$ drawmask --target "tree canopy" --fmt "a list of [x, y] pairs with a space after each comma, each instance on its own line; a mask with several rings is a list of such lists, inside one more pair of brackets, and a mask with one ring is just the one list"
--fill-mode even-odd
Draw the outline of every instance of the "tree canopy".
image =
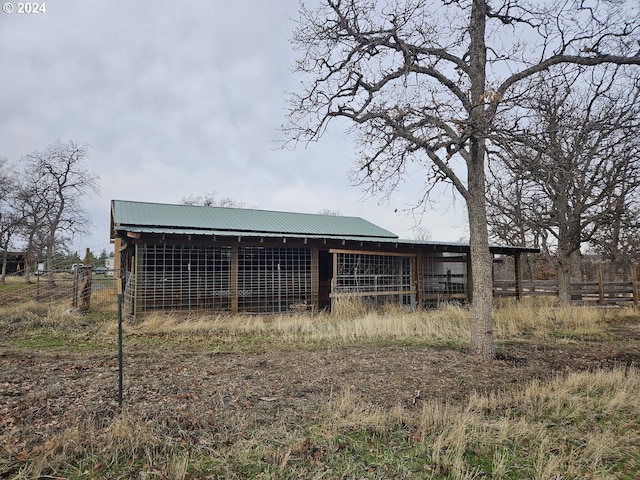
[[342, 119], [359, 141], [353, 174], [374, 193], [385, 194], [397, 188], [411, 164], [423, 167], [426, 196], [437, 182], [450, 182], [464, 199], [468, 213], [472, 275], [471, 332], [472, 352], [491, 359], [495, 354], [492, 320], [492, 260], [490, 256], [485, 192], [488, 148], [496, 130], [496, 118], [519, 100], [523, 87], [539, 74], [563, 63], [591, 67], [608, 63], [640, 65], [640, 25], [638, 8], [628, 8], [621, 2], [552, 1], [546, 2], [468, 0], [464, 1], [400, 0], [324, 0], [308, 5], [303, 1], [293, 43], [300, 56], [295, 68], [303, 80], [300, 89], [290, 95], [289, 122], [284, 131], [293, 144], [319, 140], [330, 122]]

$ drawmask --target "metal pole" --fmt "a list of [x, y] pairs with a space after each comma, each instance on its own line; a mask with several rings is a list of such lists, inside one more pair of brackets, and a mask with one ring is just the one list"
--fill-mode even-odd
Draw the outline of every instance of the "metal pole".
[[118, 349], [119, 371], [118, 398], [119, 408], [122, 409], [123, 401], [123, 340], [122, 317], [122, 296], [123, 298], [122, 291], [121, 282], [118, 282], [119, 287], [118, 288], [119, 292], [117, 296], [118, 300]]

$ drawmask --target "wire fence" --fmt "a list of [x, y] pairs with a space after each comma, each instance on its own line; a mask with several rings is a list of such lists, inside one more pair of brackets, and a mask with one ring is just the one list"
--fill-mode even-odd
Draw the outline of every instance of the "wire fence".
[[[50, 271], [25, 278], [21, 275], [7, 275], [6, 283], [0, 286], [0, 309], [28, 302], [60, 306], [85, 311], [116, 308], [119, 277], [118, 272], [102, 267], [81, 267]], [[416, 292], [412, 284], [413, 274], [408, 260], [400, 256], [389, 259], [385, 257], [364, 257], [360, 255], [343, 255], [338, 258], [338, 272], [335, 296], [353, 296], [355, 291], [382, 301], [387, 296], [404, 304], [410, 303]], [[262, 291], [256, 298], [242, 296], [249, 291], [247, 280], [238, 277], [237, 283], [242, 286], [237, 303], [253, 301], [243, 305], [243, 310], [265, 313], [280, 312], [299, 298], [312, 300], [310, 274], [300, 278], [301, 272], [309, 270], [310, 259], [297, 254], [293, 257], [279, 258], [277, 263], [270, 257], [258, 256], [254, 252], [250, 260], [243, 260], [253, 275], [249, 279], [257, 278], [271, 289]], [[216, 270], [205, 278], [211, 281], [203, 285], [193, 268], [179, 275], [165, 270], [151, 283], [148, 278], [142, 299], [146, 302], [152, 302], [152, 309], [176, 309], [229, 311], [229, 275], [223, 276]], [[426, 307], [432, 306], [429, 301], [437, 302], [454, 299], [467, 300], [468, 286], [465, 259], [460, 257], [421, 259], [419, 288]], [[639, 297], [637, 277], [635, 273], [626, 281], [606, 281], [601, 273], [595, 281], [571, 283], [571, 297], [574, 302], [600, 304], [638, 303]], [[521, 295], [527, 297], [548, 297], [553, 300], [558, 298], [558, 284], [553, 280], [539, 281], [523, 280], [519, 287], [514, 279], [494, 279], [494, 296], [500, 297]], [[133, 298], [126, 298], [132, 291], [130, 274], [125, 276], [125, 304], [132, 310]], [[289, 284], [305, 286], [302, 290], [294, 290], [295, 298], [289, 298]], [[289, 269], [298, 274], [294, 281], [289, 280]], [[205, 289], [213, 300], [203, 303]], [[291, 262], [291, 268], [281, 268]]]
[[104, 306], [112, 307], [116, 305], [117, 281], [115, 271], [102, 268], [96, 271], [90, 268], [78, 268], [71, 270], [55, 270], [40, 274], [33, 274], [28, 279], [21, 275], [13, 275], [7, 276], [5, 285], [0, 286], [0, 307], [7, 307], [27, 302], [34, 301], [40, 304], [46, 304], [68, 306], [69, 309], [83, 309], [96, 308]]

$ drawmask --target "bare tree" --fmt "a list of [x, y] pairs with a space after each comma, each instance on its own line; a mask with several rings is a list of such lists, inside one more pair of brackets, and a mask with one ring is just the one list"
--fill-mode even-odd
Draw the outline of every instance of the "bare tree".
[[212, 206], [232, 208], [246, 208], [246, 202], [238, 201], [228, 197], [217, 198], [217, 192], [213, 191], [202, 195], [189, 195], [181, 199], [181, 203], [187, 205]]
[[323, 209], [317, 212], [321, 215], [332, 216], [342, 216], [341, 212], [339, 210], [327, 209]]
[[[504, 238], [505, 223], [513, 223], [515, 231], [536, 233], [546, 241], [551, 240], [555, 251], [560, 302], [570, 301], [570, 285], [572, 280], [579, 280], [581, 263], [581, 245], [590, 242], [603, 227], [618, 224], [625, 209], [624, 204], [632, 198], [640, 186], [640, 144], [635, 133], [640, 127], [640, 91], [622, 77], [617, 68], [589, 71], [589, 78], [585, 79], [581, 68], [558, 72], [551, 70], [545, 81], [527, 91], [526, 101], [519, 100], [521, 106], [527, 106], [528, 115], [516, 116], [506, 124], [501, 142], [506, 153], [502, 158], [507, 174], [503, 171], [493, 176], [493, 190], [489, 202], [500, 215], [489, 217], [493, 232]], [[510, 191], [514, 196], [504, 197]]]
[[591, 237], [590, 244], [593, 250], [607, 260], [610, 266], [608, 272], [610, 281], [616, 281], [618, 274], [627, 279], [631, 273], [631, 266], [640, 262], [640, 239], [638, 234], [640, 230], [640, 199], [636, 188], [634, 193], [628, 192], [626, 186], [622, 185], [620, 195], [610, 200], [611, 221], [605, 224]]
[[9, 250], [12, 248], [15, 235], [20, 226], [21, 220], [18, 216], [18, 212], [15, 206], [15, 194], [17, 186], [17, 174], [8, 164], [6, 158], [0, 156], [0, 249], [2, 252], [0, 277], [0, 283], [4, 284], [6, 279], [6, 273]]
[[23, 217], [27, 219], [24, 233], [27, 239], [28, 251], [32, 258], [35, 253], [44, 255], [48, 270], [52, 271], [54, 254], [57, 247], [64, 248], [64, 243], [78, 234], [86, 232], [90, 224], [89, 216], [83, 205], [86, 198], [99, 192], [98, 178], [86, 170], [83, 165], [88, 153], [88, 147], [73, 141], [63, 142], [57, 141], [41, 152], [37, 151], [25, 156], [26, 170], [24, 178], [29, 180], [22, 185], [20, 194]]
[[292, 93], [289, 122], [284, 132], [293, 143], [319, 140], [333, 119], [346, 120], [352, 132], [358, 135], [360, 148], [354, 176], [375, 194], [386, 194], [398, 187], [410, 163], [424, 166], [426, 196], [438, 181], [450, 182], [465, 201], [468, 213], [472, 277], [471, 330], [471, 351], [487, 359], [495, 356], [492, 314], [492, 259], [489, 249], [486, 203], [486, 165], [488, 140], [494, 129], [494, 118], [514, 93], [519, 83], [556, 65], [567, 63], [591, 66], [607, 63], [640, 65], [637, 41], [640, 29], [637, 9], [625, 9], [621, 2], [601, 2], [593, 6], [580, 2], [531, 2], [506, 0], [489, 5], [485, 0], [450, 1], [416, 0], [323, 0], [318, 8], [301, 5], [299, 24], [292, 41], [301, 53], [295, 70], [307, 76], [299, 93]]

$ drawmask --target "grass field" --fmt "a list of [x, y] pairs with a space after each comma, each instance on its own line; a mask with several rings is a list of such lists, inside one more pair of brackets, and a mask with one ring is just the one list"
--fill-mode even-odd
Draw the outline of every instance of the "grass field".
[[124, 408], [117, 407], [117, 320], [112, 304], [82, 316], [51, 306], [30, 302], [0, 309], [0, 478], [195, 479], [207, 478], [318, 479], [456, 478], [535, 479], [639, 479], [640, 465], [640, 316], [632, 309], [560, 308], [552, 305], [504, 303], [494, 313], [499, 355], [494, 362], [483, 362], [468, 354], [469, 314], [465, 308], [452, 306], [429, 312], [411, 312], [395, 309], [375, 313], [362, 311], [357, 305], [344, 305], [338, 315], [244, 316], [191, 316], [155, 314], [124, 328]]

